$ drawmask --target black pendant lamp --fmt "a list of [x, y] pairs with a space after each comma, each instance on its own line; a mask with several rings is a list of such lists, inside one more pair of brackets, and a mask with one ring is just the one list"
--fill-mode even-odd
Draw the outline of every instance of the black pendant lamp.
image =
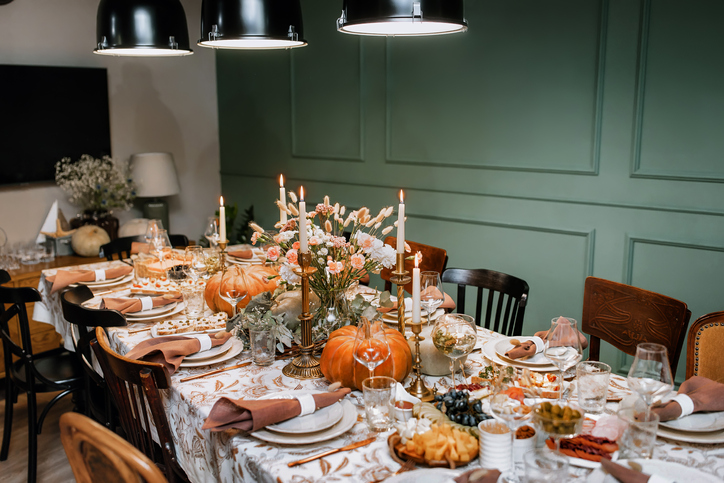
[[203, 0], [201, 18], [201, 37], [197, 44], [206, 47], [234, 49], [282, 49], [306, 46], [307, 42], [303, 39], [303, 27], [300, 0]]
[[184, 10], [179, 0], [101, 0], [97, 12], [97, 47], [93, 53], [104, 55], [127, 56], [179, 56], [192, 54], [189, 43], [188, 29]]
[[467, 29], [467, 23], [464, 17], [464, 0], [344, 0], [342, 14], [337, 21], [338, 30], [345, 33], [361, 35], [382, 36], [412, 36], [435, 35], [463, 32]]

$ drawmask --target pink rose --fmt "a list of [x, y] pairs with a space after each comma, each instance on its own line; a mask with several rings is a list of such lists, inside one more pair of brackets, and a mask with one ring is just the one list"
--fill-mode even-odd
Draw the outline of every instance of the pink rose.
[[293, 249], [287, 251], [286, 256], [288, 262], [294, 265], [298, 265], [298, 254], [297, 250]]
[[273, 246], [268, 249], [267, 254], [267, 259], [274, 261], [275, 261], [279, 258], [280, 252], [280, 248], [277, 246]]
[[363, 269], [365, 262], [365, 258], [363, 255], [359, 254], [353, 254], [350, 261], [352, 267], [357, 270]]

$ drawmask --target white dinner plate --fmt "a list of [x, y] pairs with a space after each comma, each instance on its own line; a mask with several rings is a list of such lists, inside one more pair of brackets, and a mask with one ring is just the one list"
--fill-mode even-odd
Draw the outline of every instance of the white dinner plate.
[[133, 322], [146, 321], [150, 321], [172, 316], [182, 311], [186, 306], [186, 302], [178, 302], [176, 306], [172, 310], [156, 315], [150, 315], [136, 316], [128, 317], [129, 314], [126, 314], [127, 321]]
[[391, 477], [385, 480], [386, 483], [418, 483], [422, 482], [429, 483], [450, 483], [454, 482], [454, 478], [461, 473], [459, 470], [454, 470], [443, 468], [421, 468], [414, 471], [406, 472]]
[[[632, 459], [642, 467], [643, 473], [661, 476], [679, 482], [714, 483], [721, 483], [721, 479], [713, 475], [705, 473], [697, 469], [677, 463], [652, 459]], [[602, 469], [598, 468], [589, 475], [586, 481], [589, 483], [616, 483], [619, 481], [611, 476], [606, 474]], [[630, 460], [622, 460], [618, 462], [627, 467], [629, 466], [625, 462]]]
[[533, 337], [522, 337], [507, 337], [504, 339], [496, 342], [495, 347], [496, 354], [503, 360], [514, 361], [518, 363], [523, 363], [529, 365], [552, 365], [552, 362], [546, 357], [542, 351], [526, 359], [510, 359], [505, 354], [515, 346], [510, 341], [515, 338], [522, 343], [531, 340]]
[[514, 367], [525, 368], [538, 372], [547, 372], [558, 371], [558, 368], [554, 365], [530, 365], [507, 359], [504, 360], [499, 357], [496, 352], [495, 347], [497, 340], [489, 340], [483, 344], [482, 351], [486, 358], [497, 364], [504, 365], [509, 365]]
[[188, 362], [206, 360], [217, 357], [223, 354], [231, 349], [233, 345], [233, 336], [223, 344], [219, 346], [213, 347], [205, 351], [201, 351], [184, 357], [184, 361], [190, 361]]
[[343, 434], [353, 427], [357, 421], [357, 411], [350, 401], [345, 399], [340, 401], [342, 408], [343, 415], [341, 420], [330, 428], [313, 433], [299, 434], [286, 434], [263, 430], [256, 431], [250, 434], [260, 440], [271, 443], [291, 445], [303, 445], [316, 443], [329, 440]]
[[724, 411], [718, 412], [704, 412], [692, 414], [683, 418], [660, 423], [660, 426], [681, 431], [696, 432], [701, 432], [703, 433], [724, 430]]
[[255, 259], [257, 258], [246, 260], [240, 259], [236, 259], [231, 257], [227, 257], [226, 259], [229, 263], [242, 266], [247, 266], [264, 264], [266, 260]]
[[[129, 313], [125, 314], [127, 319], [136, 319], [142, 317], [156, 316], [157, 315], [165, 314], [172, 311], [178, 304], [178, 302], [172, 302], [172, 303], [161, 306], [156, 307], [148, 310], [137, 312]], [[139, 298], [137, 297], [131, 297], [134, 298]]]
[[133, 280], [134, 276], [133, 272], [126, 275], [112, 279], [102, 281], [98, 282], [77, 282], [80, 284], [85, 285], [92, 289], [106, 288], [123, 284], [129, 282]]
[[[267, 430], [271, 430], [278, 433], [291, 434], [305, 434], [324, 430], [331, 427], [340, 421], [342, 417], [342, 406], [338, 401], [333, 404], [320, 409], [311, 414], [296, 417], [279, 423], [265, 426]], [[284, 391], [277, 393], [269, 394], [258, 399], [294, 399], [296, 395], [309, 394], [319, 394], [323, 391], [313, 390], [305, 391]]]
[[699, 432], [681, 431], [659, 426], [657, 432], [657, 436], [681, 442], [711, 444], [724, 443], [724, 430], [709, 432]]
[[221, 363], [226, 361], [236, 356], [243, 351], [244, 346], [242, 341], [236, 337], [231, 337], [232, 347], [226, 352], [215, 357], [196, 361], [187, 361], [186, 358], [181, 362], [180, 367], [198, 367]]

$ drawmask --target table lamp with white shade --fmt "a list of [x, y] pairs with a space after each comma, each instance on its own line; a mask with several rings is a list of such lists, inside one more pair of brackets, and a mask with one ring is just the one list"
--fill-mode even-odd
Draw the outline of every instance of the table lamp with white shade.
[[130, 168], [131, 176], [137, 187], [137, 198], [150, 198], [143, 203], [143, 214], [145, 218], [162, 220], [164, 228], [169, 229], [168, 203], [162, 198], [178, 194], [180, 191], [180, 187], [172, 153], [141, 153], [132, 155], [130, 159]]

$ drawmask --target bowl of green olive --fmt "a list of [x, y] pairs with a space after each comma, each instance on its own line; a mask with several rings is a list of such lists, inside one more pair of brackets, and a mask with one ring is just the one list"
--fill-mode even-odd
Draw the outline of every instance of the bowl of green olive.
[[535, 406], [533, 410], [533, 420], [539, 429], [547, 433], [552, 436], [559, 436], [568, 437], [579, 434], [582, 430], [585, 413], [579, 406], [573, 403], [560, 403], [543, 402]]

